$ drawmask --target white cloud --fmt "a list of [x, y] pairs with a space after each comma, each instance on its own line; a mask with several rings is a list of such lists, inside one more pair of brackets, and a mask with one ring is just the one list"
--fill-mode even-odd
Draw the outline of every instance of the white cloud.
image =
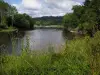
[[[65, 14], [66, 13], [72, 12], [71, 8], [72, 10], [72, 6], [77, 5], [81, 5], [80, 0], [26, 0], [22, 0], [22, 1], [19, 5], [13, 4], [13, 5], [17, 7], [18, 11], [21, 13], [26, 13], [32, 16], [33, 17], [48, 16], [61, 16]], [[81, 1], [85, 1], [83, 0], [81, 0]]]
[[23, 7], [29, 9], [27, 8], [31, 9], [29, 8], [33, 9], [37, 9], [41, 8], [41, 5], [38, 0], [22, 0], [22, 3], [21, 3]]

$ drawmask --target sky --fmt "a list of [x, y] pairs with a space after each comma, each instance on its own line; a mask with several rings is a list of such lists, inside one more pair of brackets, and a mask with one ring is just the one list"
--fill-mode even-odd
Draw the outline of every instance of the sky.
[[66, 14], [67, 13], [71, 13], [72, 11], [72, 7], [75, 5], [82, 5], [85, 0], [4, 0], [7, 2], [12, 5], [16, 7], [19, 13], [26, 13], [33, 17], [37, 17], [48, 16], [62, 16]]

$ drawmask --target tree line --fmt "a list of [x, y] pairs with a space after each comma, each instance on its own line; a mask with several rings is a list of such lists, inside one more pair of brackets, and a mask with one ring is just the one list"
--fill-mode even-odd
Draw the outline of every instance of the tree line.
[[86, 33], [90, 35], [90, 36], [94, 36], [93, 35], [96, 31], [100, 30], [100, 1], [98, 0], [85, 0], [84, 4], [83, 5], [79, 5], [73, 6], [72, 11], [73, 9], [73, 13], [68, 13], [65, 15], [63, 16], [65, 17], [60, 16], [56, 17], [50, 16], [48, 18], [48, 16], [36, 18], [32, 18], [32, 17], [26, 14], [19, 14], [16, 8], [17, 7], [12, 6], [5, 2], [3, 1], [5, 0], [0, 0], [0, 29], [8, 28], [8, 27], [12, 26], [18, 28], [32, 29], [34, 28], [34, 24], [39, 25], [62, 25], [63, 22], [63, 24], [65, 28], [65, 29], [69, 29], [71, 28], [75, 29], [75, 28], [79, 30], [77, 31], [83, 31], [81, 32]]
[[17, 7], [12, 6], [9, 4], [5, 2], [3, 1], [5, 0], [0, 0], [0, 29], [7, 29], [9, 27], [15, 27], [19, 29], [33, 29], [34, 27], [34, 22], [31, 16], [30, 16], [26, 14], [19, 14], [16, 8]]
[[36, 25], [62, 25], [62, 22], [63, 16], [54, 16], [56, 17], [52, 16], [45, 16], [41, 17], [33, 18], [35, 22]]
[[100, 30], [100, 0], [85, 0], [84, 4], [83, 5], [79, 5], [73, 6], [72, 11], [73, 9], [73, 13], [69, 13], [65, 15], [64, 14], [63, 23], [65, 28], [67, 29], [72, 28], [76, 28], [81, 31], [90, 35], [90, 36], [94, 36], [92, 35], [99, 30]]

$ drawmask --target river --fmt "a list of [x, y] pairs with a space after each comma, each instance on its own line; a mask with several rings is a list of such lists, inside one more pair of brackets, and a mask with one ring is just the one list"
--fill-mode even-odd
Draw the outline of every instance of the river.
[[53, 48], [55, 52], [59, 52], [64, 47], [66, 40], [71, 40], [73, 37], [74, 36], [70, 33], [66, 33], [61, 29], [34, 29], [36, 30], [24, 31], [20, 31], [16, 33], [0, 33], [0, 51], [2, 52], [6, 51], [4, 52], [12, 53], [13, 49], [17, 54], [22, 52], [21, 51], [22, 46], [26, 47], [27, 43], [29, 46], [30, 50], [40, 51], [38, 50], [46, 51], [50, 48]]

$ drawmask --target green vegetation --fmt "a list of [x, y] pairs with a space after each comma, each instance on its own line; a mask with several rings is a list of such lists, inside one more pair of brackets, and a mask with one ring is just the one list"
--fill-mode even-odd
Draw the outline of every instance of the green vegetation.
[[72, 28], [76, 28], [78, 24], [77, 25], [77, 20], [75, 16], [71, 13], [70, 14], [66, 14], [63, 19], [63, 23], [65, 28], [68, 29]]
[[[71, 41], [67, 41], [66, 46], [66, 47], [63, 52], [59, 53], [54, 53], [51, 51], [52, 53], [43, 53], [38, 54], [29, 50], [29, 44], [27, 44], [27, 48], [23, 48], [22, 51], [23, 52], [19, 55], [13, 55], [15, 54], [9, 55], [5, 54], [0, 54], [0, 75], [100, 75], [100, 30], [100, 0], [85, 0], [84, 5], [78, 6], [78, 5], [73, 7], [73, 13], [69, 13], [64, 16], [63, 21], [64, 26], [66, 30], [75, 29], [76, 27], [77, 31], [82, 31], [82, 33], [84, 33], [88, 34], [88, 35], [82, 38], [78, 38], [74, 39]], [[6, 31], [13, 30], [13, 27], [16, 27], [20, 29], [26, 28], [24, 29], [30, 29], [34, 28], [34, 20], [36, 25], [61, 25], [61, 18], [63, 17], [58, 17], [54, 19], [54, 17], [45, 17], [32, 19], [29, 15], [25, 14], [18, 14], [18, 13], [15, 7], [13, 7], [7, 3], [6, 3], [2, 0], [0, 0], [0, 31]], [[10, 29], [8, 30], [3, 30], [5, 29]], [[28, 43], [30, 42], [26, 40]], [[50, 51], [52, 48], [49, 50]], [[9, 11], [8, 9], [9, 7]]]
[[35, 19], [35, 25], [41, 25], [43, 26], [48, 25], [62, 25], [62, 18], [64, 17], [60, 16], [56, 17], [50, 16], [43, 16], [45, 17], [33, 18], [34, 21]]
[[[34, 26], [34, 22], [30, 16], [26, 14], [16, 14], [14, 17], [13, 25], [18, 28], [23, 29], [24, 28], [29, 29], [33, 29], [34, 28], [33, 24]], [[11, 17], [8, 18], [9, 21], [8, 22], [9, 27], [11, 25], [10, 21], [11, 23]]]
[[67, 42], [66, 47], [64, 51], [65, 52], [57, 53], [59, 54], [53, 53], [46, 53], [37, 54], [34, 52], [30, 52], [30, 49], [29, 51], [28, 47], [22, 50], [22, 54], [18, 56], [13, 54], [11, 55], [7, 55], [3, 54], [2, 53], [0, 63], [1, 61], [0, 75], [99, 75], [100, 73], [100, 38], [100, 32], [97, 32], [94, 37], [95, 38], [86, 37], [78, 39], [75, 39], [70, 42]]
[[73, 27], [78, 29], [78, 31], [83, 31], [81, 32], [86, 33], [90, 35], [90, 36], [94, 36], [93, 35], [96, 31], [100, 30], [100, 1], [98, 0], [85, 0], [84, 5], [79, 6], [77, 5], [73, 7], [73, 13], [66, 14], [64, 17], [63, 22], [66, 29], [73, 28]]
[[0, 30], [3, 31], [9, 31], [9, 27], [13, 26], [11, 27], [14, 28], [12, 27], [16, 28], [15, 27], [18, 29], [33, 29], [34, 27], [34, 22], [32, 18], [33, 17], [28, 16], [30, 15], [24, 14], [19, 14], [17, 11], [16, 7], [10, 5], [2, 0], [0, 0]]
[[0, 29], [0, 32], [10, 32], [17, 31], [17, 29], [13, 27], [9, 27], [6, 29]]
[[45, 25], [34, 25], [34, 29], [35, 28], [39, 29], [37, 28], [41, 29], [43, 28], [47, 29], [45, 28], [50, 29], [48, 28], [53, 29], [64, 29], [64, 26], [62, 25], [63, 26], [59, 25], [51, 25], [45, 26], [47, 25], [43, 26]]

